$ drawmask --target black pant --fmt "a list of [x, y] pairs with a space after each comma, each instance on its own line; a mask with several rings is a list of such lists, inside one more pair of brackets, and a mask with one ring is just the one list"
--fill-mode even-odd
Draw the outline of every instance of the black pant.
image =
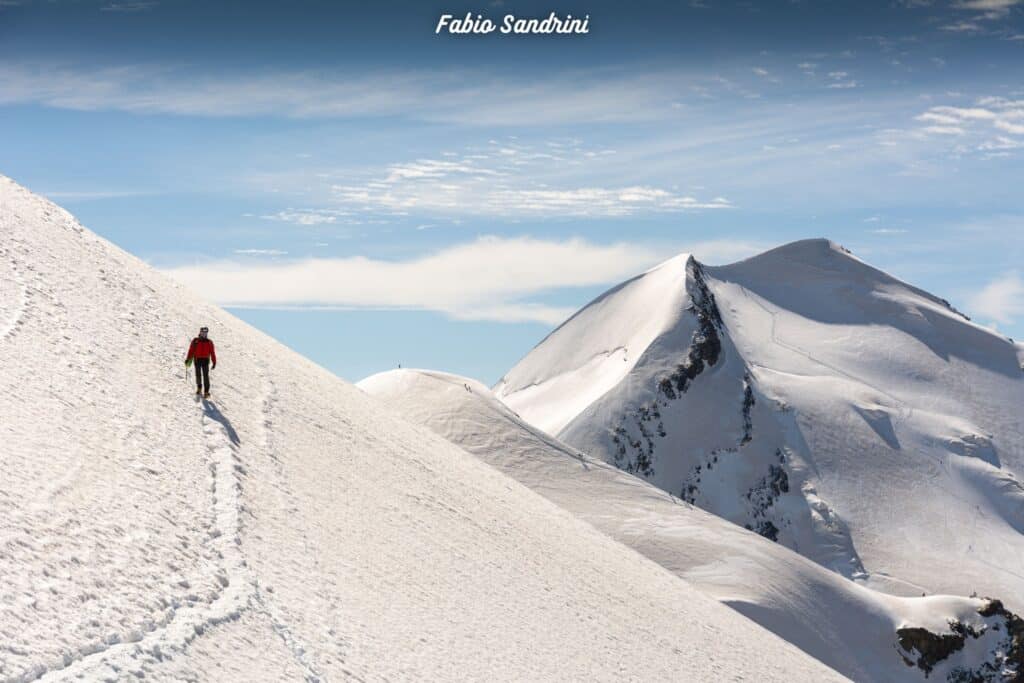
[[197, 387], [197, 391], [202, 388], [205, 393], [210, 393], [210, 387], [209, 373], [210, 365], [210, 357], [204, 358], [195, 358], [194, 361]]

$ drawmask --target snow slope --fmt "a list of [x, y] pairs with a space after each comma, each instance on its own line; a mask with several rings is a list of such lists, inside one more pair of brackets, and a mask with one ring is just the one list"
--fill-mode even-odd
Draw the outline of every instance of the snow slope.
[[[188, 291], [81, 227], [68, 213], [0, 177], [0, 360], [4, 368], [0, 399], [0, 681], [146, 678], [162, 680], [687, 679], [827, 680], [838, 678], [820, 663], [433, 433], [391, 415], [363, 393]], [[211, 402], [194, 402], [181, 362], [187, 340], [200, 324], [208, 324], [219, 351]]]
[[431, 429], [659, 564], [771, 630], [852, 679], [883, 681], [922, 681], [925, 677], [923, 669], [907, 666], [903, 656], [914, 657], [899, 647], [899, 629], [923, 628], [934, 634], [951, 634], [950, 622], [969, 624], [986, 635], [977, 639], [967, 639], [962, 650], [936, 664], [931, 676], [942, 681], [954, 670], [982, 671], [988, 662], [995, 672], [1006, 668], [998, 653], [1007, 647], [1006, 619], [979, 615], [988, 601], [947, 596], [904, 598], [873, 591], [830, 571], [788, 549], [676, 499], [643, 480], [587, 456], [526, 424], [476, 381], [434, 371], [396, 370], [369, 377], [357, 385], [406, 417]]
[[[808, 240], [787, 245], [730, 266], [706, 267], [690, 257], [685, 262], [684, 294], [665, 291], [632, 305], [661, 317], [650, 325], [662, 330], [647, 346], [630, 350], [635, 362], [626, 376], [599, 384], [601, 394], [567, 420], [550, 421], [549, 405], [579, 405], [576, 396], [597, 394], [590, 372], [568, 355], [582, 342], [597, 350], [616, 347], [623, 325], [607, 294], [562, 325], [513, 368], [494, 389], [497, 396], [524, 418], [584, 452], [642, 476], [659, 487], [778, 542], [847, 577], [896, 595], [948, 594], [997, 596], [1018, 611], [1024, 608], [1024, 378], [1014, 343], [965, 319], [942, 300], [876, 270], [827, 240]], [[679, 258], [641, 275], [642, 280], [667, 269], [678, 282]], [[681, 309], [657, 313], [662, 298], [683, 302]]]

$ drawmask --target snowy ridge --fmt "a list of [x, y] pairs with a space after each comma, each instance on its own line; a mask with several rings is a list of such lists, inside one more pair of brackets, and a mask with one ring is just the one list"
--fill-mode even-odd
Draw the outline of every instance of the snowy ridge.
[[396, 370], [369, 377], [357, 385], [409, 419], [426, 426], [656, 562], [854, 680], [919, 681], [926, 679], [926, 669], [906, 664], [917, 659], [913, 646], [903, 646], [917, 637], [956, 638], [957, 629], [978, 633], [978, 637], [965, 636], [962, 648], [930, 663], [928, 673], [941, 680], [953, 672], [1013, 671], [1014, 663], [1007, 662], [1009, 619], [1003, 615], [981, 615], [990, 608], [987, 600], [947, 596], [903, 598], [880, 593], [848, 580], [775, 543], [671, 497], [655, 487], [601, 461], [594, 460], [523, 422], [478, 382], [440, 372], [416, 370]]
[[[1017, 344], [966, 319], [945, 301], [879, 271], [828, 240], [804, 240], [728, 266], [708, 267], [690, 259], [685, 284], [689, 308], [643, 349], [630, 373], [579, 410], [573, 395], [591, 396], [589, 375], [550, 362], [583, 338], [614, 338], [621, 323], [614, 315], [587, 326], [573, 321], [588, 318], [581, 312], [524, 358], [494, 389], [497, 396], [530, 423], [543, 427], [546, 406], [517, 388], [528, 378], [538, 393], [555, 386], [576, 414], [552, 434], [581, 451], [636, 474], [671, 493], [779, 543], [848, 578], [896, 595], [947, 594], [999, 596], [1015, 611], [1024, 608], [1024, 434], [1024, 378]], [[643, 311], [655, 301], [631, 301]]]
[[[0, 177], [0, 243], [17, 270], [4, 270], [0, 305], [15, 331], [0, 339], [0, 549], [0, 681], [124, 678], [163, 680], [411, 680], [464, 678], [504, 680], [662, 680], [683, 676], [694, 679], [837, 680], [826, 666], [435, 434], [394, 416], [374, 400], [87, 231], [61, 209]], [[185, 341], [203, 323], [219, 348], [211, 402], [196, 406], [181, 367]], [[19, 300], [14, 271], [29, 285], [26, 305]]]

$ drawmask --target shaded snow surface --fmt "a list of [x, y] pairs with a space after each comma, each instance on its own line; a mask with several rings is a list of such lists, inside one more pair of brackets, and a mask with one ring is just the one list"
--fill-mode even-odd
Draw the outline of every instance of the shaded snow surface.
[[952, 636], [951, 624], [964, 624], [980, 634], [977, 638], [966, 637], [963, 648], [934, 665], [930, 680], [942, 680], [955, 671], [1006, 671], [1007, 622], [997, 616], [983, 618], [987, 600], [948, 596], [898, 597], [873, 590], [827, 569], [782, 546], [677, 499], [644, 480], [584, 454], [522, 421], [484, 386], [472, 380], [433, 371], [396, 370], [366, 378], [357, 385], [409, 419], [426, 426], [681, 577], [699, 589], [729, 605], [852, 679], [867, 681], [924, 681], [925, 671], [904, 661], [917, 656], [897, 648], [899, 629], [922, 629], [939, 636]]

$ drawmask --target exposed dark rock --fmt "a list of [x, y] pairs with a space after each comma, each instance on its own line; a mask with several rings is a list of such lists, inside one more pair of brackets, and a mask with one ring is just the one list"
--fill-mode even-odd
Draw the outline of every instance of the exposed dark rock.
[[779, 530], [773, 522], [766, 520], [758, 523], [757, 529], [755, 529], [758, 534], [775, 542], [778, 541]]
[[754, 486], [749, 489], [746, 495], [747, 500], [752, 504], [752, 514], [756, 517], [762, 516], [775, 502], [783, 494], [789, 492], [789, 482], [788, 475], [781, 465], [771, 464], [767, 474]]
[[614, 433], [612, 440], [616, 447], [614, 455], [616, 463], [620, 467], [626, 455], [626, 440], [628, 439], [625, 428], [620, 425], [614, 429]]
[[675, 391], [671, 377], [667, 377], [660, 380], [658, 388], [660, 393], [670, 400], [675, 400], [678, 396]]
[[[692, 261], [689, 272], [693, 285], [690, 298], [693, 303], [691, 310], [697, 320], [697, 327], [692, 336], [686, 355], [671, 374], [658, 381], [657, 390], [660, 397], [648, 404], [642, 405], [631, 415], [622, 416], [620, 423], [614, 430], [612, 440], [615, 445], [615, 461], [617, 466], [629, 472], [649, 477], [654, 474], [655, 448], [654, 435], [663, 438], [668, 435], [659, 410], [659, 400], [674, 400], [687, 391], [692, 381], [707, 368], [717, 363], [721, 353], [721, 341], [719, 336], [722, 320], [713, 295], [707, 285], [700, 265]], [[634, 439], [630, 434], [638, 431], [641, 437]], [[627, 422], [636, 429], [626, 429]], [[653, 423], [653, 430], [647, 423]]]
[[909, 660], [904, 654], [904, 660], [924, 671], [926, 677], [930, 674], [936, 665], [964, 647], [965, 643], [965, 634], [954, 631], [950, 634], [935, 634], [922, 627], [909, 627], [896, 630], [899, 645], [905, 653], [910, 655], [917, 654], [916, 661]]
[[755, 403], [755, 401], [749, 375], [745, 375], [744, 380], [744, 396], [742, 408], [743, 424], [743, 435], [740, 442], [741, 446], [752, 441], [753, 429], [751, 411]]
[[[901, 654], [908, 665], [918, 667], [928, 676], [936, 665], [962, 649], [968, 637], [976, 640], [989, 629], [993, 632], [1005, 634], [991, 652], [988, 660], [976, 664], [955, 666], [949, 673], [946, 680], [952, 683], [1024, 683], [1024, 620], [1006, 609], [999, 600], [989, 599], [985, 606], [978, 610], [978, 614], [988, 620], [988, 625], [979, 629], [955, 620], [949, 622], [951, 634], [935, 634], [923, 628], [915, 627], [899, 629], [897, 633]], [[916, 661], [909, 658], [916, 653]]]
[[[668, 375], [656, 380], [655, 399], [622, 416], [612, 435], [614, 461], [617, 466], [625, 471], [649, 478], [655, 474], [657, 440], [669, 435], [660, 410], [688, 392], [694, 380], [703, 372], [721, 360], [723, 321], [713, 293], [708, 286], [701, 265], [692, 261], [688, 267], [688, 287], [692, 306], [688, 309], [696, 319], [696, 328], [692, 334], [685, 356]], [[770, 465], [767, 473], [747, 491], [749, 529], [775, 541], [779, 540], [780, 526], [786, 527], [790, 522], [776, 518], [769, 520], [769, 511], [780, 496], [789, 491], [788, 476], [783, 466], [784, 458], [778, 450], [779, 464]], [[678, 491], [681, 499], [696, 505], [701, 493], [702, 474], [716, 469], [720, 458], [736, 457], [753, 439], [753, 409], [756, 403], [751, 376], [747, 373], [743, 376], [741, 412], [742, 430], [734, 446], [715, 449], [689, 472]]]
[[668, 400], [673, 400], [687, 391], [691, 382], [707, 368], [716, 364], [721, 354], [721, 342], [718, 332], [722, 326], [722, 319], [713, 294], [706, 284], [701, 266], [694, 262], [691, 269], [693, 288], [691, 292], [692, 309], [697, 319], [698, 327], [693, 333], [687, 355], [671, 374], [659, 382], [658, 389]]
[[1001, 668], [1007, 672], [1012, 672], [1010, 676], [1003, 680], [1024, 683], [1024, 619], [1006, 609], [1000, 600], [989, 599], [989, 602], [978, 613], [984, 617], [995, 617], [1001, 619], [1006, 635], [1000, 645], [1003, 655]]

